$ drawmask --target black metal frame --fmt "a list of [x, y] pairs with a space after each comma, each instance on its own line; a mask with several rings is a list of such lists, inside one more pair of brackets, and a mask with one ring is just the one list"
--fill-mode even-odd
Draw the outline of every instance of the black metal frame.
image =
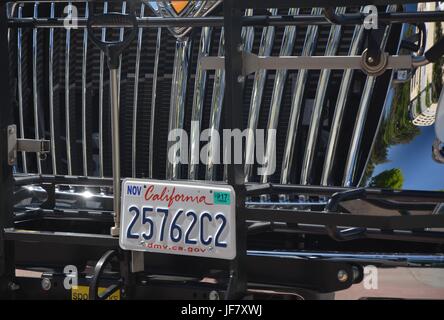
[[[439, 192], [399, 191], [372, 189], [354, 189], [327, 187], [267, 184], [263, 185], [245, 184], [243, 166], [231, 163], [228, 167], [228, 184], [232, 185], [236, 193], [236, 216], [237, 254], [235, 259], [229, 263], [207, 259], [150, 254], [151, 269], [146, 272], [153, 275], [159, 270], [178, 273], [177, 266], [182, 266], [181, 272], [192, 279], [188, 283], [149, 279], [168, 293], [167, 286], [182, 287], [185, 298], [190, 292], [208, 292], [215, 289], [224, 292], [226, 298], [244, 298], [253, 283], [306, 288], [321, 292], [329, 292], [347, 288], [355, 281], [359, 281], [359, 276], [350, 278], [344, 282], [337, 282], [338, 270], [344, 270], [351, 274], [360, 268], [358, 262], [299, 259], [247, 255], [247, 220], [325, 225], [329, 235], [338, 240], [348, 240], [338, 235], [338, 226], [377, 228], [382, 230], [440, 228], [444, 227], [444, 218], [438, 215], [398, 216], [388, 217], [337, 213], [339, 201], [354, 199], [407, 201], [413, 198], [418, 202], [435, 203], [444, 202], [444, 194]], [[57, 279], [60, 266], [71, 261], [99, 260], [100, 254], [108, 250], [115, 250], [128, 259], [119, 248], [117, 239], [107, 235], [38, 231], [31, 233], [14, 229], [13, 216], [13, 186], [32, 184], [44, 184], [52, 188], [57, 184], [110, 186], [113, 180], [82, 177], [48, 176], [13, 176], [6, 157], [7, 126], [12, 123], [12, 107], [9, 99], [3, 99], [1, 107], [0, 128], [0, 236], [0, 296], [10, 296], [17, 282], [30, 290], [27, 294], [41, 296], [40, 282], [27, 279], [15, 279], [14, 274], [17, 267], [42, 266], [46, 264], [56, 266], [50, 277]], [[224, 18], [161, 19], [152, 18], [139, 21], [139, 25], [158, 26], [187, 24], [192, 25], [223, 25], [225, 29], [226, 58], [225, 62], [226, 82], [224, 109], [225, 123], [228, 129], [242, 128], [242, 111], [239, 107], [243, 94], [241, 31], [242, 25], [330, 24], [324, 17], [262, 17], [242, 18], [244, 8], [284, 7], [294, 5], [294, 0], [224, 0]], [[245, 207], [245, 198], [265, 194], [295, 193], [332, 196], [326, 212], [278, 210]], [[1, 2], [0, 7], [0, 95], [7, 98], [10, 94], [9, 89], [7, 27], [32, 27], [36, 22], [31, 20], [8, 23], [6, 17], [6, 2]], [[429, 21], [444, 20], [443, 13], [390, 14], [381, 16], [384, 22]], [[140, 279], [147, 276], [142, 274], [134, 278], [129, 276], [124, 280], [133, 284], [126, 296], [153, 296], [157, 292], [141, 284]], [[195, 281], [195, 277], [202, 276], [211, 269], [230, 270], [222, 273], [228, 282], [210, 286]], [[402, 4], [412, 2], [408, 0], [357, 0], [352, 5], [377, 4]], [[325, 0], [298, 1], [299, 7], [332, 6], [331, 1]], [[48, 245], [45, 254], [36, 258], [33, 253], [42, 242]], [[362, 21], [362, 15], [353, 15], [347, 22], [353, 24]], [[420, 233], [411, 233], [414, 239], [428, 238], [422, 229]], [[336, 0], [335, 5], [350, 5], [350, 1]], [[59, 290], [53, 297], [67, 295]], [[276, 265], [280, 268], [279, 272], [272, 273]], [[14, 248], [20, 253], [15, 257]], [[53, 21], [48, 26], [61, 22]], [[435, 241], [440, 236], [435, 234]]]

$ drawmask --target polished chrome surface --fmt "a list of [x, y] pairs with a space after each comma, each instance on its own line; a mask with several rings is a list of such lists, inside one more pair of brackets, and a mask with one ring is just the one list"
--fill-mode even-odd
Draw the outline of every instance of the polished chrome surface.
[[119, 105], [118, 84], [118, 69], [110, 69], [110, 84], [111, 106], [112, 142], [112, 160], [113, 182], [113, 195], [114, 193], [113, 207], [115, 214], [114, 219], [115, 225], [112, 231], [113, 235], [118, 234], [118, 230], [120, 225], [120, 183], [121, 185], [120, 176], [120, 141], [119, 118], [119, 113], [120, 109]]
[[[22, 48], [22, 42], [23, 32], [20, 27], [17, 32], [17, 74], [18, 82], [17, 80], [18, 98], [19, 116], [20, 134], [20, 138], [25, 138], [24, 131], [24, 124], [23, 103], [23, 96], [22, 63], [22, 58], [23, 60], [22, 53], [23, 55]], [[28, 173], [27, 165], [27, 161], [26, 152], [22, 151], [21, 153], [22, 157], [22, 169], [24, 173]], [[18, 11], [18, 17], [22, 17], [22, 11], [23, 7], [19, 6]]]
[[209, 55], [211, 42], [212, 28], [208, 27], [202, 28], [199, 47], [198, 60], [196, 70], [194, 90], [192, 110], [191, 120], [192, 122], [190, 136], [190, 159], [188, 177], [189, 179], [194, 180], [198, 179], [198, 171], [200, 160], [200, 138], [202, 115], [204, 104], [205, 91], [207, 78], [207, 71], [202, 69], [200, 66], [200, 59], [204, 56]]
[[[332, 122], [325, 158], [321, 181], [321, 185], [328, 185], [332, 174], [333, 166], [333, 161], [335, 157], [339, 142], [339, 136], [345, 108], [353, 74], [353, 70], [349, 69], [344, 71], [339, 91]], [[352, 38], [348, 55], [355, 55], [357, 54], [361, 43], [364, 30], [364, 26], [356, 26]]]
[[[137, 124], [138, 102], [139, 76], [140, 66], [140, 58], [142, 45], [143, 33], [143, 28], [139, 28], [138, 33], [137, 41], [136, 58], [135, 67], [134, 84], [133, 103], [132, 136], [132, 177], [136, 177], [136, 171], [137, 149]], [[145, 6], [146, 5], [142, 4], [140, 10], [140, 16], [143, 17], [144, 15]]]
[[[327, 89], [329, 82], [331, 71], [330, 69], [323, 69], [320, 73], [316, 94], [312, 111], [310, 123], [302, 166], [300, 184], [311, 184], [310, 178], [316, 150], [316, 143], [317, 143], [319, 127], [321, 122], [321, 117], [324, 106]], [[339, 46], [341, 35], [341, 25], [333, 25], [331, 28], [325, 51], [325, 56], [335, 56]], [[345, 13], [346, 7], [336, 8], [336, 14], [340, 15]]]
[[[33, 101], [34, 123], [34, 135], [36, 140], [40, 139], [39, 126], [40, 128], [39, 119], [38, 87], [37, 70], [38, 48], [38, 29], [34, 27], [33, 32], [32, 56], [33, 80]], [[38, 174], [42, 172], [40, 153], [37, 153], [37, 166]], [[34, 18], [38, 18], [38, 7], [39, 5], [37, 1], [34, 6], [34, 15], [33, 13]]]
[[[121, 78], [122, 59], [122, 55], [120, 55], [119, 59], [118, 78], [118, 95], [120, 101]], [[124, 28], [120, 28], [119, 35], [119, 41], [122, 42], [124, 38], [125, 29]], [[122, 2], [121, 13], [124, 14], [126, 13], [126, 1], [124, 1]]]
[[[358, 153], [363, 137], [363, 132], [373, 90], [376, 78], [372, 76], [368, 76], [362, 94], [357, 117], [354, 126], [353, 134], [352, 135], [350, 148], [347, 156], [344, 176], [343, 185], [347, 187], [353, 186], [353, 181], [356, 174], [356, 166], [359, 153]], [[387, 26], [381, 42], [381, 50], [385, 48], [388, 38], [390, 30], [390, 26]], [[389, 5], [387, 8], [387, 12], [392, 12], [396, 10], [396, 5]]]
[[[243, 27], [241, 33], [241, 37], [243, 44], [243, 50], [246, 52], [251, 52], [254, 40], [254, 27]], [[253, 9], [246, 9], [245, 14], [245, 16], [253, 16], [254, 12]]]
[[[295, 92], [293, 98], [291, 106], [291, 111], [287, 134], [283, 158], [281, 176], [281, 183], [286, 184], [290, 183], [292, 164], [295, 147], [296, 138], [298, 130], [298, 124], [302, 107], [303, 96], [308, 73], [308, 69], [300, 69], [297, 76]], [[316, 45], [318, 26], [310, 25], [307, 30], [304, 47], [302, 52], [302, 56], [309, 56], [313, 55]], [[318, 8], [313, 8], [311, 14], [314, 15], [322, 14], [322, 9]]]
[[[168, 133], [175, 129], [183, 129], [187, 83], [191, 44], [191, 39], [181, 39], [176, 41], [173, 75], [171, 90], [170, 111]], [[170, 152], [170, 148], [175, 142], [168, 141], [166, 165], [166, 178], [171, 180], [180, 178], [180, 174], [181, 164], [178, 162], [170, 162], [168, 156], [168, 152]]]
[[156, 105], [157, 89], [158, 67], [159, 57], [160, 53], [161, 39], [162, 29], [158, 27], [156, 41], [156, 46], [154, 62], [153, 81], [152, 85], [151, 104], [151, 114], [150, 127], [149, 150], [149, 177], [151, 178], [153, 177], [154, 163], [153, 158], [154, 160], [154, 143], [155, 121]]
[[[82, 145], [83, 173], [86, 177], [88, 174], [88, 163], [87, 158], [88, 160], [87, 149], [87, 140], [86, 115], [86, 103], [87, 87], [86, 89], [87, 83], [87, 64], [88, 42], [88, 33], [86, 28], [83, 32], [83, 45], [82, 68]], [[85, 18], [88, 18], [89, 14], [89, 5], [87, 2], [85, 5]]]
[[[56, 153], [55, 134], [54, 104], [54, 83], [53, 85], [54, 77], [53, 71], [54, 61], [54, 28], [51, 28], [49, 32], [49, 66], [48, 72], [49, 90], [48, 95], [49, 99], [50, 121], [50, 126], [51, 148], [51, 157], [53, 174], [56, 175], [57, 173], [57, 163], [56, 159], [57, 157]], [[50, 17], [54, 19], [55, 13], [55, 4], [51, 2]]]
[[[287, 75], [287, 69], [278, 69], [276, 73], [274, 82], [267, 127], [267, 132], [265, 152], [265, 159], [268, 165], [272, 167], [276, 165], [271, 163], [271, 161], [275, 161], [271, 155], [276, 152], [274, 143], [267, 143], [268, 137], [268, 133], [271, 130], [277, 130], [282, 99], [283, 92]], [[284, 32], [279, 56], [291, 56], [294, 47], [296, 35], [296, 26], [286, 26]], [[289, 15], [296, 15], [300, 12], [298, 8], [293, 8], [289, 10]], [[268, 182], [269, 175], [263, 175], [260, 182], [264, 183]]]
[[[103, 119], [104, 115], [103, 111], [104, 103], [103, 99], [104, 91], [104, 81], [105, 63], [105, 59], [104, 52], [100, 50], [99, 83], [99, 140], [99, 174], [102, 178], [104, 175], [104, 159], [103, 155], [104, 153], [103, 130]], [[106, 38], [106, 28], [102, 28], [101, 41], [105, 42]], [[108, 2], [106, 1], [103, 6], [103, 13], [108, 13]]]
[[[267, 71], [263, 69], [256, 72], [255, 75], [251, 97], [247, 128], [251, 131], [247, 134], [245, 157], [245, 177], [246, 183], [250, 179], [252, 174], [255, 155], [255, 135], [254, 133], [257, 128], [263, 92], [267, 75]], [[270, 56], [274, 43], [275, 27], [265, 27], [263, 30], [258, 55], [262, 57]], [[277, 15], [278, 9], [268, 9], [270, 15]]]
[[[65, 133], [67, 168], [68, 175], [72, 175], [72, 170], [71, 147], [71, 140], [70, 123], [71, 125], [70, 116], [70, 55], [71, 43], [70, 45], [71, 39], [71, 29], [67, 27], [66, 31], [65, 62], [65, 123], [66, 128]], [[68, 8], [69, 13], [72, 9], [72, 5], [69, 1]]]
[[[223, 103], [223, 99], [225, 86], [225, 71], [221, 69], [215, 71], [213, 90], [212, 97], [210, 119], [209, 128], [210, 132], [214, 132], [214, 130], [218, 130], [219, 126]], [[215, 163], [216, 155], [219, 155], [220, 159], [220, 151], [215, 149], [218, 147], [214, 141], [213, 142], [210, 135], [208, 142], [208, 157], [207, 162], [205, 179], [210, 181], [215, 179]], [[224, 30], [222, 27], [219, 44], [218, 56], [225, 56], [224, 34]]]

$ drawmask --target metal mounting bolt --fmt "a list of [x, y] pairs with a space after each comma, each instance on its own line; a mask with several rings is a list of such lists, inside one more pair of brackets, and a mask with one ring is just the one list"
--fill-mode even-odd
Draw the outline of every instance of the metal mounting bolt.
[[45, 277], [46, 278], [42, 278], [41, 285], [43, 290], [45, 291], [49, 291], [51, 289], [52, 285], [51, 281], [50, 279]]
[[245, 81], [245, 77], [241, 75], [239, 75], [237, 79], [237, 80], [239, 83], [243, 83]]
[[9, 126], [8, 129], [8, 133], [10, 134], [14, 134], [15, 130], [13, 126]]
[[373, 63], [374, 61], [373, 57], [369, 56], [367, 59], [367, 60], [369, 63]]
[[218, 292], [214, 290], [210, 292], [209, 295], [209, 300], [220, 300], [220, 297]]
[[348, 273], [344, 270], [339, 270], [337, 276], [339, 281], [342, 282], [346, 282], [348, 279]]

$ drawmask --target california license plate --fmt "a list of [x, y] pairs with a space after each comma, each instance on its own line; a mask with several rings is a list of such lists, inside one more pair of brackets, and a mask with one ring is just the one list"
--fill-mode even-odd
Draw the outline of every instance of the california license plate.
[[120, 247], [126, 250], [142, 251], [213, 258], [226, 259], [230, 260], [235, 258], [236, 254], [235, 219], [235, 194], [232, 186], [189, 182], [172, 182], [153, 180], [125, 179], [122, 185], [121, 228], [120, 235]]

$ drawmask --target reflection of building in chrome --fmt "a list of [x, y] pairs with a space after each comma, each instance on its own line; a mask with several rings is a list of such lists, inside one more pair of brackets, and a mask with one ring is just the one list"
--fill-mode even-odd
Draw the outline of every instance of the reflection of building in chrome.
[[[441, 75], [442, 73], [442, 62], [437, 65], [433, 64], [429, 64], [418, 68], [412, 78], [410, 91], [411, 93], [411, 101], [409, 106], [412, 123], [418, 126], [429, 126], [434, 124], [440, 88], [442, 87], [442, 75], [439, 76], [441, 83], [436, 83], [438, 69]], [[427, 32], [426, 45], [425, 49], [428, 50], [437, 40], [442, 32], [442, 23], [426, 23]], [[441, 3], [431, 2], [418, 4], [418, 11], [429, 11], [442, 10]]]

